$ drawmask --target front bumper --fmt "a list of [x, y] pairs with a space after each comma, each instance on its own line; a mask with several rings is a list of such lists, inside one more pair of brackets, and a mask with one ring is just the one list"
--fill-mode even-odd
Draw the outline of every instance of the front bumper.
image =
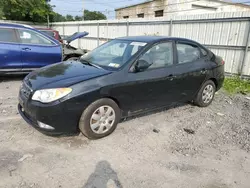
[[39, 127], [37, 121], [33, 120], [24, 110], [22, 106], [19, 103], [18, 106], [18, 111], [19, 113], [26, 122], [36, 129], [44, 134], [49, 135], [53, 135], [51, 136], [55, 135], [54, 136], [62, 134], [63, 133], [58, 132], [55, 132], [50, 130], [46, 130]]
[[[18, 110], [23, 119], [29, 124], [39, 131], [47, 135], [53, 136], [62, 135], [73, 135], [79, 133], [78, 123], [83, 109], [78, 109], [74, 107], [72, 101], [66, 101], [62, 102], [58, 101], [52, 104], [43, 104], [39, 102], [33, 101], [31, 99], [27, 99], [19, 94], [19, 99]], [[49, 129], [42, 128], [38, 125], [38, 121], [48, 125], [54, 128], [53, 130]]]

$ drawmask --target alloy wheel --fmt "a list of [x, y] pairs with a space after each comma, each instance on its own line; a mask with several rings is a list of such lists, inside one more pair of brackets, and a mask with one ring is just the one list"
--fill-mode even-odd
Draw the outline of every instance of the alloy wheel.
[[97, 134], [101, 134], [105, 133], [111, 129], [111, 128], [114, 124], [116, 116], [115, 117], [115, 112], [113, 108], [109, 106], [102, 106], [95, 110], [90, 119], [90, 126], [92, 131]]
[[213, 100], [214, 92], [214, 87], [212, 85], [208, 84], [204, 89], [202, 93], [202, 101], [207, 104], [207, 103], [211, 102], [212, 98]]

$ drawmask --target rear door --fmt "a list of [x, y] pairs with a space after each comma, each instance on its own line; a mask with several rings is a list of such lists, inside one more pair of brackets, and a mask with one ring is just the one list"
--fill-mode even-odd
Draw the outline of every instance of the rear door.
[[60, 62], [62, 59], [62, 54], [61, 45], [48, 38], [48, 37], [37, 32], [32, 30], [26, 29], [18, 29], [18, 32], [17, 32], [21, 42], [20, 46], [21, 50], [22, 62], [22, 69], [25, 70], [29, 70], [41, 67], [55, 63]]
[[5, 69], [0, 71], [16, 71], [21, 70], [22, 66], [21, 57], [20, 46], [18, 43], [17, 37], [14, 29], [10, 28], [0, 28], [0, 69]]
[[179, 101], [191, 100], [197, 92], [206, 78], [211, 68], [211, 66], [208, 62], [208, 57], [205, 55], [200, 46], [194, 43], [185, 41], [178, 41], [176, 42], [177, 58], [177, 65], [174, 74], [179, 90], [181, 93]]

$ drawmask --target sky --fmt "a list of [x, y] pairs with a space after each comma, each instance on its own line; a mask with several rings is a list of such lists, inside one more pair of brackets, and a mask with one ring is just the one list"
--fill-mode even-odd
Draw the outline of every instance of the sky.
[[132, 4], [141, 3], [139, 2], [143, 2], [146, 0], [51, 0], [50, 5], [55, 5], [54, 10], [54, 11], [59, 13], [63, 15], [70, 14], [74, 16], [78, 15], [82, 15], [82, 12], [83, 8], [92, 11], [99, 11], [103, 13], [110, 19], [114, 19], [115, 17], [115, 13], [114, 9]]
[[[69, 14], [74, 16], [78, 15], [82, 15], [82, 12], [83, 8], [92, 11], [99, 11], [105, 14], [109, 19], [113, 19], [115, 18], [115, 14], [114, 9], [117, 8], [125, 6], [142, 2], [146, 1], [144, 0], [51, 0], [50, 5], [55, 5], [54, 10], [54, 11], [59, 13], [63, 15]], [[247, 2], [247, 0], [233, 0], [233, 2]]]

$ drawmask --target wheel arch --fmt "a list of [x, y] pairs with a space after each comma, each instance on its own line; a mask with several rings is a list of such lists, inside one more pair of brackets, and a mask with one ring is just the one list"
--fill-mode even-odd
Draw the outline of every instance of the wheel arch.
[[213, 81], [216, 87], [216, 91], [218, 87], [218, 80], [217, 82], [216, 78], [209, 78], [211, 79], [207, 79]]
[[116, 98], [109, 96], [104, 96], [101, 98], [107, 98], [112, 100], [117, 104], [120, 109], [121, 109], [121, 105], [119, 101], [119, 100], [116, 99]]

